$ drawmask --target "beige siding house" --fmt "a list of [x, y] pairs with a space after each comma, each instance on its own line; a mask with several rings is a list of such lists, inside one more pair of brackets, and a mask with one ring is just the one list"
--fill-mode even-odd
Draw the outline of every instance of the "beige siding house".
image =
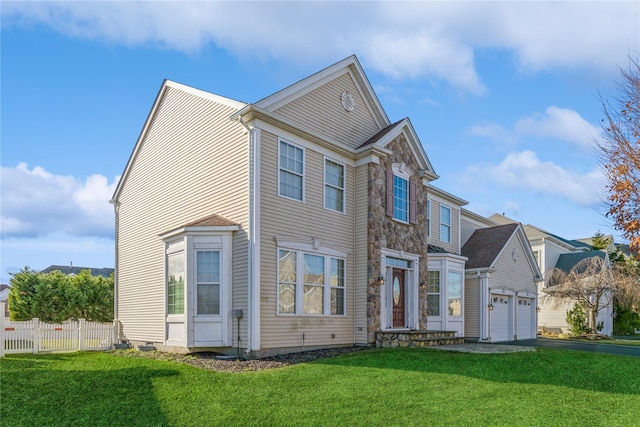
[[[595, 256], [603, 257], [603, 251], [593, 251], [590, 245], [581, 240], [568, 240], [532, 225], [528, 224], [523, 226], [541, 272], [548, 278], [556, 267], [566, 272], [583, 259]], [[566, 319], [567, 311], [573, 308], [575, 301], [554, 296], [547, 292], [546, 285], [544, 282], [538, 289], [538, 304], [539, 308], [538, 321], [538, 326], [541, 331], [558, 332], [568, 333], [570, 329]], [[601, 325], [600, 333], [610, 336], [613, 332], [613, 304], [610, 296], [607, 292], [600, 300], [601, 308], [596, 317], [596, 323]], [[493, 214], [488, 220], [502, 224], [507, 224], [515, 222], [514, 220], [499, 214]]]
[[313, 348], [373, 344], [427, 345], [429, 330], [443, 331], [441, 336], [462, 338], [466, 330], [465, 313], [477, 313], [478, 296], [465, 294], [465, 256], [460, 249], [473, 232], [462, 220], [465, 201], [431, 185], [438, 178], [409, 119], [390, 122], [356, 57], [352, 56], [255, 103], [243, 103], [169, 81], [164, 81], [113, 197], [116, 219], [116, 319], [120, 326], [118, 340], [129, 343], [154, 345], [165, 350], [187, 352], [209, 350], [254, 357]]

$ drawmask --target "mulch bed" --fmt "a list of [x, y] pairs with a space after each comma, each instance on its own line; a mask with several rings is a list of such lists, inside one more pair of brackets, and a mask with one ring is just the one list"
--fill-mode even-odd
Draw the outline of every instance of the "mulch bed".
[[260, 359], [251, 359], [253, 360], [219, 358], [220, 354], [209, 352], [187, 354], [169, 353], [157, 351], [119, 350], [111, 351], [114, 356], [144, 358], [167, 361], [172, 361], [189, 364], [201, 368], [221, 372], [237, 372], [258, 371], [272, 369], [334, 357], [345, 354], [368, 350], [368, 347], [345, 347], [315, 350], [281, 355]]

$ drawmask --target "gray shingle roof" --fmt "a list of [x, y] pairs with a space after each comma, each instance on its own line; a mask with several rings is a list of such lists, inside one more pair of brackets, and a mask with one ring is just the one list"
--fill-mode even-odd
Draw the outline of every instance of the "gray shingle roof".
[[370, 138], [358, 147], [359, 148], [374, 144], [380, 139], [383, 137], [395, 128], [402, 120], [400, 120], [384, 128]]
[[577, 252], [573, 253], [561, 254], [559, 257], [555, 267], [561, 270], [566, 273], [569, 273], [573, 267], [574, 267], [582, 260], [594, 257], [599, 257], [605, 259], [606, 254], [602, 251], [598, 250], [594, 250], [586, 252]]
[[461, 252], [462, 255], [468, 258], [465, 266], [467, 269], [482, 268], [488, 268], [492, 265], [519, 225], [518, 223], [513, 223], [493, 227], [485, 228], [476, 230], [463, 246]]
[[68, 266], [56, 265], [52, 265], [40, 271], [40, 273], [49, 273], [55, 271], [59, 271], [65, 274], [72, 274], [76, 275], [85, 270], [91, 270], [91, 276], [97, 276], [108, 277], [114, 272], [114, 268], [102, 268], [84, 267]]

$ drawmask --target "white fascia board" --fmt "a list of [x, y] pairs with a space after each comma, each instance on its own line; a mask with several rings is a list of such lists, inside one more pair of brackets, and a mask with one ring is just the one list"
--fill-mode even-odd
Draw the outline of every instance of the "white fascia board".
[[198, 97], [205, 99], [228, 106], [232, 108], [239, 109], [244, 108], [247, 104], [243, 102], [235, 100], [212, 93], [179, 83], [173, 81], [167, 80], [166, 82], [166, 86], [169, 87], [184, 91]]
[[429, 184], [427, 193], [429, 197], [442, 202], [443, 201], [447, 203], [452, 203], [458, 206], [461, 211], [462, 207], [468, 204], [468, 201], [460, 198], [437, 187], [432, 184]]
[[234, 232], [239, 230], [239, 226], [235, 225], [233, 226], [210, 226], [188, 227], [182, 227], [159, 235], [160, 238], [164, 240], [169, 238], [183, 234], [200, 234], [223, 233], [229, 233]]

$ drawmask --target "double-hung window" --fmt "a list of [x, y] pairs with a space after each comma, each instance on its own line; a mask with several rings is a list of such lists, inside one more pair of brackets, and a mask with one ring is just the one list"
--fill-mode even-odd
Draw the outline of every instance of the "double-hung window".
[[314, 253], [307, 253], [297, 250], [278, 249], [278, 313], [294, 315], [345, 315], [345, 259]]
[[448, 206], [441, 205], [440, 210], [440, 239], [442, 242], [451, 243], [451, 210]]
[[220, 251], [206, 250], [198, 250], [196, 253], [196, 282], [197, 304], [197, 315], [220, 315]]
[[417, 224], [417, 186], [415, 182], [411, 182], [410, 178], [414, 173], [403, 163], [392, 165], [392, 170], [387, 170], [386, 191], [386, 213], [395, 220], [406, 223]]
[[395, 175], [394, 174], [393, 181], [393, 218], [404, 222], [408, 222], [409, 201], [408, 186], [408, 180]]
[[427, 292], [427, 312], [429, 316], [440, 316], [440, 271], [428, 271]]
[[329, 159], [325, 159], [325, 173], [324, 204], [325, 208], [340, 212], [344, 212], [345, 182], [345, 176], [344, 166]]
[[300, 148], [284, 141], [280, 140], [279, 145], [279, 195], [302, 201], [303, 197], [304, 159], [304, 151]]

